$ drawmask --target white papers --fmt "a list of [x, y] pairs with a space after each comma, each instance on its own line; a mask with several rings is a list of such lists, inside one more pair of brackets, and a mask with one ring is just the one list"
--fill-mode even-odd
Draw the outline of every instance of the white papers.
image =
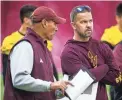
[[69, 80], [69, 76], [66, 74], [64, 74], [63, 79], [64, 81], [68, 81]]
[[[97, 90], [98, 86], [98, 82], [96, 83], [95, 83], [89, 86], [83, 93], [84, 94], [80, 94], [80, 96], [75, 100], [96, 100]], [[65, 97], [61, 99], [57, 99], [60, 100], [71, 100], [67, 97]], [[68, 75], [65, 77], [66, 78]]]
[[76, 75], [70, 82], [75, 86], [73, 87], [69, 85], [68, 86], [68, 87], [65, 91], [71, 99], [72, 100], [77, 100], [77, 99], [81, 94], [82, 93], [89, 87], [91, 83], [93, 83], [94, 80], [93, 80], [89, 74], [85, 71], [80, 70]]
[[98, 82], [96, 83], [95, 83], [91, 85], [85, 90], [83, 94], [82, 94], [76, 99], [79, 100], [96, 100], [97, 90], [98, 86]]

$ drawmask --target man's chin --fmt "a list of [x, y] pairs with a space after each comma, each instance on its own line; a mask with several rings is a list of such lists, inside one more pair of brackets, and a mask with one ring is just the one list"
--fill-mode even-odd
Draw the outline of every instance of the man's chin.
[[92, 33], [87, 33], [87, 37], [91, 37], [92, 35]]

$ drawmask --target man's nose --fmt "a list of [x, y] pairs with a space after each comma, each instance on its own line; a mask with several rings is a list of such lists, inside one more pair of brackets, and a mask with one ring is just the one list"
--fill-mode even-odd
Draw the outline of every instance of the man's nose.
[[91, 27], [92, 25], [92, 23], [91, 22], [87, 22], [87, 27]]

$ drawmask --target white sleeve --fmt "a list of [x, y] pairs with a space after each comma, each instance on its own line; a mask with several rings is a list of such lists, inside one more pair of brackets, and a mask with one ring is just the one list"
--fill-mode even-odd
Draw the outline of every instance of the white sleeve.
[[31, 76], [31, 74], [33, 67], [33, 51], [32, 46], [29, 42], [25, 41], [20, 42], [18, 45], [16, 45], [13, 51], [10, 56], [10, 67], [11, 71], [12, 81], [14, 87], [22, 90], [36, 92], [45, 92], [50, 90], [50, 86], [51, 82], [46, 81], [39, 79], [35, 79], [35, 78]]

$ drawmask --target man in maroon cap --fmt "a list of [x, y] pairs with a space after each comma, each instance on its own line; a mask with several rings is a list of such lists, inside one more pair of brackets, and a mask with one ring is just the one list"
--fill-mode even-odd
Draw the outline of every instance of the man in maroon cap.
[[84, 66], [90, 73], [91, 71], [91, 76], [94, 76], [96, 79], [93, 81], [98, 82], [99, 82], [97, 91], [96, 100], [108, 100], [107, 94], [106, 91], [105, 84], [117, 85], [119, 84], [117, 80], [115, 79], [119, 77], [119, 68], [116, 64], [111, 49], [105, 44], [96, 40], [91, 37], [93, 29], [93, 20], [91, 10], [92, 9], [88, 6], [78, 6], [74, 8], [73, 9], [71, 12], [71, 24], [74, 31], [74, 35], [73, 39], [68, 40], [62, 53], [61, 58], [61, 62], [64, 74], [69, 74], [67, 75], [74, 76], [80, 69], [84, 69]]
[[9, 66], [7, 70], [6, 79], [5, 89], [4, 96], [4, 100], [56, 100], [55, 93], [56, 88], [57, 89], [61, 89], [64, 93], [64, 91], [67, 86], [67, 84], [68, 84], [72, 85], [68, 82], [66, 81], [60, 81], [54, 82], [54, 76], [56, 77], [57, 75], [53, 60], [51, 54], [47, 48], [46, 46], [47, 44], [47, 40], [52, 40], [55, 33], [58, 29], [57, 24], [65, 23], [65, 19], [58, 16], [56, 14], [52, 9], [43, 6], [38, 8], [33, 12], [33, 13], [31, 17], [32, 25], [32, 29], [28, 28], [27, 35], [21, 40], [15, 44], [10, 53], [9, 58]]

